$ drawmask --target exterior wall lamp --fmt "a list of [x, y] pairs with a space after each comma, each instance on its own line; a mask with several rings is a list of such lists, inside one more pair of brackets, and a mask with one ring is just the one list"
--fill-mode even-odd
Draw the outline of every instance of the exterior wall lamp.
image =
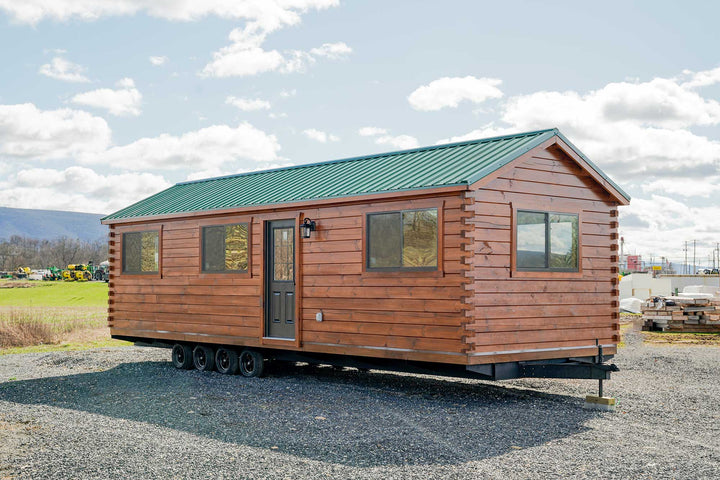
[[306, 239], [311, 237], [311, 232], [316, 230], [316, 222], [306, 217], [300, 225], [300, 229], [301, 237]]

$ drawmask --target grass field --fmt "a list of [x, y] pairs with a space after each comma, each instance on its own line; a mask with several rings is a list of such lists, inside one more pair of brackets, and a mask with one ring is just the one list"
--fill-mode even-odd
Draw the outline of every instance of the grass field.
[[36, 351], [63, 350], [73, 350], [103, 346], [127, 345], [127, 342], [121, 342], [110, 339], [109, 330], [106, 325], [108, 292], [107, 282], [22, 282], [7, 280], [0, 280], [0, 354]]

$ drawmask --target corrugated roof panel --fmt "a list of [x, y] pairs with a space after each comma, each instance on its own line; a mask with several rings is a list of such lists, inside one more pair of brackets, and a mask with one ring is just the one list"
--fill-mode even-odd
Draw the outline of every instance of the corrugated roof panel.
[[[104, 220], [123, 219], [167, 214], [215, 210], [349, 196], [473, 183], [555, 135], [567, 140], [555, 129], [506, 136], [385, 153], [307, 165], [302, 165], [180, 183], [108, 216]], [[621, 193], [618, 187], [597, 170]]]

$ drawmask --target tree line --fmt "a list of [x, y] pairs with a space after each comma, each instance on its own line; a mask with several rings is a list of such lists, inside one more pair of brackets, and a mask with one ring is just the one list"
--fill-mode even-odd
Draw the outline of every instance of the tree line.
[[106, 260], [108, 256], [108, 243], [106, 238], [100, 238], [94, 241], [86, 241], [75, 238], [63, 237], [51, 240], [30, 238], [13, 234], [8, 240], [0, 240], [0, 271], [12, 271], [20, 267], [29, 267], [35, 269], [54, 267], [64, 268], [69, 264], [85, 264], [91, 261], [96, 265]]

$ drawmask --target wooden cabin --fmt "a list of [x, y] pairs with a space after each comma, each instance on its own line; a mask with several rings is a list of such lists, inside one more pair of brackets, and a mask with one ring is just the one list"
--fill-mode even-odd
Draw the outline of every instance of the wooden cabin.
[[597, 361], [599, 344], [607, 357], [614, 355], [619, 338], [617, 267], [618, 206], [629, 204], [629, 196], [555, 129], [545, 130], [180, 183], [102, 219], [110, 228], [109, 324], [113, 338], [172, 346], [176, 367], [191, 368], [187, 356], [200, 357], [198, 368], [213, 368], [213, 357], [234, 372], [238, 351], [249, 368], [267, 358], [350, 358], [394, 366], [413, 364], [454, 366], [493, 378], [528, 375], [527, 362]]

